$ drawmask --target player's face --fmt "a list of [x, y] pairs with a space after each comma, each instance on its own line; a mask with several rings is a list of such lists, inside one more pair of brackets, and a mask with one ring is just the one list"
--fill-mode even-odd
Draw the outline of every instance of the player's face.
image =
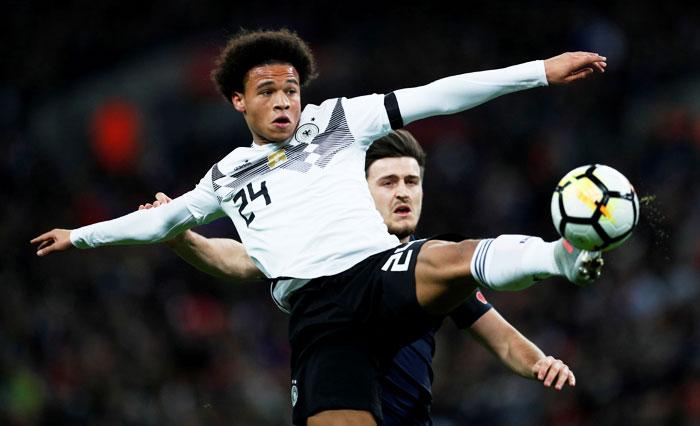
[[416, 160], [411, 157], [382, 158], [372, 163], [367, 172], [368, 185], [376, 206], [383, 218], [390, 232], [403, 241], [408, 239], [415, 231], [421, 213], [423, 192], [420, 168]]
[[235, 109], [244, 114], [244, 118], [253, 135], [255, 143], [260, 144], [285, 141], [292, 136], [298, 124], [301, 112], [299, 74], [291, 64], [272, 64], [255, 67], [248, 71], [244, 83], [244, 93], [235, 92], [231, 99]]

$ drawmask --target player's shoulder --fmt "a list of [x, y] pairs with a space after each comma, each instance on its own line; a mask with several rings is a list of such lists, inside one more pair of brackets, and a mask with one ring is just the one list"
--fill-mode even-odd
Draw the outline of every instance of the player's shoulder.
[[302, 112], [302, 117], [306, 114], [311, 114], [322, 111], [327, 110], [332, 110], [338, 101], [339, 98], [330, 98], [325, 100], [319, 104], [307, 104], [304, 108]]
[[300, 119], [300, 125], [307, 123], [313, 123], [318, 124], [327, 120], [332, 114], [338, 102], [338, 98], [332, 98], [326, 100], [319, 104], [307, 104], [303, 110]]
[[373, 93], [374, 94], [364, 95], [356, 97], [341, 97], [328, 99], [317, 105], [315, 104], [308, 104], [304, 109], [302, 113], [302, 122], [307, 117], [311, 117], [320, 114], [331, 114], [335, 111], [352, 109], [351, 110], [367, 108], [374, 106], [378, 104], [383, 104], [384, 95]]

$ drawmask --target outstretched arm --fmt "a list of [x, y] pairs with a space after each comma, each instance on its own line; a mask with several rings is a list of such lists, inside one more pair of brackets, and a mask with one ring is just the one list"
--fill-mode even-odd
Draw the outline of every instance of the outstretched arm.
[[542, 381], [545, 387], [553, 386], [560, 391], [566, 383], [574, 387], [576, 383], [574, 374], [565, 363], [551, 356], [547, 356], [533, 343], [525, 337], [502, 317], [495, 309], [490, 309], [470, 327], [470, 333], [484, 346], [492, 352], [508, 367], [516, 373], [524, 377]]
[[463, 74], [441, 79], [424, 86], [394, 91], [403, 123], [403, 125], [426, 117], [456, 113], [476, 106], [502, 95], [549, 84], [566, 84], [586, 78], [595, 72], [604, 72], [606, 65], [606, 58], [595, 53], [581, 52], [569, 52], [541, 61], [534, 61], [500, 69]]
[[72, 230], [56, 229], [43, 234], [30, 241], [34, 244], [39, 244], [37, 254], [41, 256], [75, 247], [82, 248], [92, 248], [107, 245], [144, 244], [161, 242], [196, 224], [196, 220], [187, 207], [186, 197], [180, 197], [172, 202], [165, 208], [157, 210], [142, 210], [108, 221], [98, 223]]
[[[176, 254], [188, 263], [203, 272], [221, 278], [237, 282], [254, 281], [265, 277], [251, 260], [242, 244], [232, 239], [220, 238], [207, 238], [191, 230], [188, 230], [165, 242]], [[168, 196], [160, 192], [156, 194], [156, 201], [140, 206], [139, 210], [149, 209], [167, 204], [172, 201]]]
[[41, 256], [74, 247], [83, 248], [91, 248], [108, 245], [148, 244], [164, 241], [191, 227], [212, 221], [224, 215], [213, 188], [210, 170], [200, 181], [194, 189], [177, 198], [167, 205], [160, 209], [140, 210], [113, 220], [98, 223], [72, 230], [56, 229], [45, 233], [31, 240], [31, 244], [38, 244], [37, 255]]
[[38, 244], [37, 254], [41, 256], [74, 247], [83, 248], [91, 248], [108, 245], [146, 244], [164, 241], [179, 233], [193, 226], [209, 222], [224, 215], [213, 192], [206, 188], [207, 177], [195, 189], [174, 200], [163, 208], [137, 211], [113, 220], [98, 223], [72, 230], [56, 229], [45, 233], [31, 240], [31, 244]]

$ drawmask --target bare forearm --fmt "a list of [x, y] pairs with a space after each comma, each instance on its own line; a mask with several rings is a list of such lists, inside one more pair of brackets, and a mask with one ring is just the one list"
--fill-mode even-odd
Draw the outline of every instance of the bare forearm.
[[506, 346], [505, 350], [499, 356], [503, 363], [515, 373], [527, 378], [535, 379], [532, 368], [539, 360], [543, 359], [547, 356], [533, 343], [514, 329], [515, 336], [513, 335]]
[[188, 231], [181, 236], [168, 242], [168, 246], [181, 258], [202, 272], [224, 279], [239, 282], [251, 281], [264, 278], [261, 272], [257, 269], [241, 244], [232, 239], [214, 238], [207, 238], [192, 231]]
[[495, 309], [491, 309], [472, 325], [469, 331], [481, 344], [495, 355], [505, 365], [514, 372], [524, 377], [533, 378], [532, 367], [541, 359], [545, 357], [544, 353], [533, 343], [524, 336], [501, 316]]

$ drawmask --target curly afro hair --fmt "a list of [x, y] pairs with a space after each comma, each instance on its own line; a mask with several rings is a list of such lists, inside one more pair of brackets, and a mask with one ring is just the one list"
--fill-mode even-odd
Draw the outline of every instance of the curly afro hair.
[[309, 46], [296, 33], [286, 29], [270, 31], [266, 30], [252, 31], [243, 30], [231, 38], [221, 52], [216, 61], [216, 67], [212, 72], [212, 78], [224, 98], [230, 103], [233, 92], [244, 92], [244, 80], [248, 71], [256, 66], [279, 63], [288, 63], [294, 66], [300, 77], [300, 84], [304, 85], [313, 80], [317, 75], [315, 60]]

